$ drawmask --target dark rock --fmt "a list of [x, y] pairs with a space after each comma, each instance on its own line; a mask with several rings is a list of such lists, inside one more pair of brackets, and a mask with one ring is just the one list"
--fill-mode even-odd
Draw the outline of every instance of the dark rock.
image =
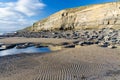
[[94, 44], [99, 44], [100, 42], [98, 39], [97, 41], [93, 41]]
[[91, 41], [85, 41], [84, 44], [86, 45], [90, 45], [95, 44]]
[[85, 80], [86, 78], [83, 74], [81, 77], [82, 80]]
[[85, 45], [91, 45], [95, 43], [91, 41], [81, 41], [83, 42], [79, 42], [78, 45], [84, 46]]
[[25, 43], [21, 44], [17, 44], [16, 47], [17, 49], [21, 49], [25, 48], [30, 47], [29, 43]]
[[[30, 37], [37, 38], [59, 38], [72, 39], [76, 39], [80, 41], [78, 42], [72, 42], [75, 44], [84, 45], [99, 44], [103, 42], [105, 42], [109, 42], [111, 44], [120, 44], [120, 30], [115, 30], [111, 28], [103, 28], [99, 30], [80, 30], [74, 31], [76, 30], [71, 31], [73, 30], [61, 31], [46, 31], [48, 30], [44, 31], [36, 32], [23, 31], [17, 32], [17, 34], [13, 36], [16, 37], [23, 37], [32, 38]], [[62, 45], [66, 45], [68, 44], [62, 43]], [[8, 36], [11, 37], [13, 37], [9, 35], [7, 36], [5, 37], [9, 37]], [[107, 46], [106, 45], [105, 43], [104, 44], [103, 46]]]
[[68, 44], [70, 45], [65, 45], [64, 48], [75, 48], [75, 45], [73, 44]]
[[78, 41], [73, 41], [73, 44], [78, 44], [80, 42]]
[[62, 42], [64, 43], [61, 43], [61, 45], [68, 45], [70, 43], [66, 42]]
[[100, 47], [108, 47], [110, 44], [107, 42], [102, 42], [98, 44]]
[[6, 49], [10, 49], [15, 47], [17, 45], [13, 44], [5, 44], [1, 45], [1, 50]]
[[4, 43], [0, 43], [0, 48], [3, 44]]
[[47, 45], [37, 44], [34, 46], [37, 48], [48, 47]]

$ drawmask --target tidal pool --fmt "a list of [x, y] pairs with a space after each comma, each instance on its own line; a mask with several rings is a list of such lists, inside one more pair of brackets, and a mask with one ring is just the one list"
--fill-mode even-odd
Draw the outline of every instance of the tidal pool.
[[48, 47], [38, 48], [37, 48], [33, 46], [34, 47], [30, 47], [22, 49], [18, 49], [14, 48], [1, 51], [0, 52], [0, 56], [4, 56], [17, 54], [28, 53], [44, 53], [51, 52], [51, 51]]

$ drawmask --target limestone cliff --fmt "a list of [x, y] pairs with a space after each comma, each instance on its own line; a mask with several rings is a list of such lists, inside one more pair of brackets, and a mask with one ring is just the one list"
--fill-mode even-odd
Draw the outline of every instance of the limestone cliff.
[[33, 24], [33, 26], [28, 28], [27, 29], [31, 31], [49, 30], [66, 30], [70, 29], [68, 30], [75, 29], [92, 29], [97, 28], [110, 27], [120, 29], [120, 3], [115, 3], [116, 2], [112, 3], [99, 4], [95, 5], [85, 6], [74, 8], [66, 9], [56, 13], [50, 16], [49, 17], [39, 21]]

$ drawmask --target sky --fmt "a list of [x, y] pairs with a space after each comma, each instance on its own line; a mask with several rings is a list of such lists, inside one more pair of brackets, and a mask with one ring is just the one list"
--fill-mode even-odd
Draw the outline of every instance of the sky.
[[59, 0], [0, 0], [0, 32], [3, 31], [1, 32], [8, 31], [13, 31], [17, 30], [22, 29], [31, 25], [35, 22], [42, 19], [47, 17], [54, 13], [59, 11], [63, 9], [76, 7], [83, 6], [87, 5], [96, 4], [102, 3], [116, 1], [114, 0], [61, 0], [63, 1]]

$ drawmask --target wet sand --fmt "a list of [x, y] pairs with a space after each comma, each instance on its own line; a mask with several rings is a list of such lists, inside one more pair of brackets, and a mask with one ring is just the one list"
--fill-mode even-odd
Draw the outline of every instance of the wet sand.
[[19, 43], [33, 42], [34, 43], [48, 43], [55, 44], [59, 44], [63, 42], [71, 42], [75, 40], [61, 39], [63, 38], [59, 39], [55, 38], [57, 39], [54, 38], [31, 38], [17, 37], [12, 37], [8, 38], [0, 39], [0, 43], [12, 44]]
[[[120, 80], [120, 48], [113, 49], [105, 48], [98, 47], [97, 45], [93, 45], [89, 46], [86, 46], [74, 48], [67, 48], [57, 51], [49, 53], [43, 54], [22, 54], [10, 56], [2, 57], [0, 59], [0, 80]], [[28, 40], [30, 41], [34, 41], [34, 39], [19, 39], [19, 40], [15, 38], [13, 40], [10, 38], [8, 39], [1, 39], [0, 42], [12, 43], [16, 43], [23, 42]], [[48, 42], [52, 43], [52, 42], [57, 44], [62, 42], [66, 40], [55, 41], [51, 39], [52, 40], [46, 40], [46, 41], [39, 39], [37, 40], [36, 38], [35, 42], [44, 42], [48, 41]]]

